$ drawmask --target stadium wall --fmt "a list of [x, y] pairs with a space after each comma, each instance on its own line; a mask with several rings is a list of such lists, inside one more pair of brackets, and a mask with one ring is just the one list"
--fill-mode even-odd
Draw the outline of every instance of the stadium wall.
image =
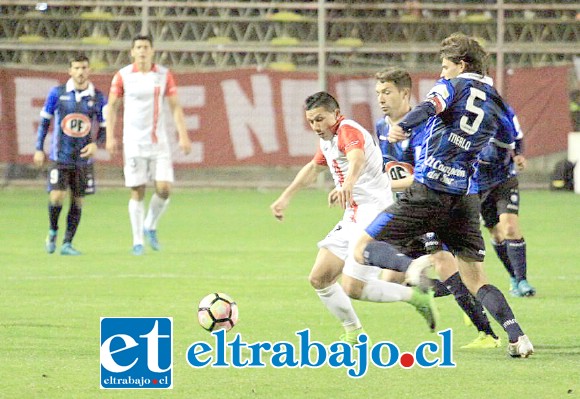
[[[176, 74], [180, 97], [186, 116], [187, 127], [194, 144], [192, 153], [185, 157], [176, 149], [174, 155], [177, 168], [224, 168], [241, 166], [294, 167], [309, 161], [318, 141], [309, 129], [303, 116], [302, 103], [305, 97], [319, 90], [317, 76], [313, 73], [262, 71], [242, 69], [224, 72]], [[511, 69], [505, 79], [504, 95], [517, 113], [525, 135], [526, 154], [528, 158], [541, 157], [567, 150], [567, 134], [573, 129], [568, 109], [568, 85], [569, 67]], [[0, 163], [15, 164], [30, 164], [35, 145], [38, 116], [49, 88], [67, 80], [67, 74], [0, 68], [1, 145], [0, 152]], [[328, 79], [328, 90], [338, 98], [344, 114], [354, 118], [371, 131], [381, 114], [376, 104], [373, 77], [356, 75], [331, 75]], [[437, 78], [436, 74], [415, 73], [414, 102], [421, 100]], [[108, 74], [94, 74], [91, 79], [101, 91], [107, 94], [112, 76]], [[121, 166], [121, 157], [111, 158], [102, 148], [97, 156], [102, 165]]]

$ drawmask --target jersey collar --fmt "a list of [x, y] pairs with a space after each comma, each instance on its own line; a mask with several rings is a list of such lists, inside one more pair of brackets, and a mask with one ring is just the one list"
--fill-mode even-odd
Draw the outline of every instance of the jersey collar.
[[87, 89], [84, 90], [80, 92], [77, 92], [74, 85], [74, 80], [73, 82], [72, 78], [67, 81], [66, 86], [66, 91], [69, 92], [75, 92], [75, 96], [77, 97], [77, 101], [80, 98], [87, 96], [94, 97], [95, 95], [95, 89], [94, 85], [90, 82], [89, 83]]
[[[137, 64], [138, 63], [133, 63], [132, 66], [132, 72], [134, 73], [139, 72], [139, 70]], [[156, 64], [154, 63], [153, 63], [150, 71], [148, 72], [158, 72], [158, 68]]]
[[339, 115], [338, 119], [337, 117], [337, 122], [329, 129], [334, 133], [332, 134], [337, 134], [338, 129], [340, 125], [340, 123], [346, 118], [342, 115]]

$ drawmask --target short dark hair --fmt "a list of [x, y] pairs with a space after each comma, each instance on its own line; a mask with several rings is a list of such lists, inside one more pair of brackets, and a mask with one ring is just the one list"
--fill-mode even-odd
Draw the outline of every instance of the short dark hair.
[[88, 57], [83, 53], [77, 53], [70, 57], [69, 62], [69, 66], [72, 67], [73, 62], [86, 62], [90, 64], [90, 61]]
[[150, 44], [153, 48], [153, 39], [151, 35], [149, 34], [140, 34], [136, 36], [132, 39], [131, 49], [132, 48], [135, 46], [135, 42], [138, 41], [149, 41]]
[[321, 91], [314, 94], [308, 97], [305, 101], [304, 107], [306, 111], [316, 108], [320, 107], [324, 107], [327, 111], [332, 112], [340, 108], [338, 103], [336, 99], [331, 95], [325, 91]]
[[477, 40], [462, 33], [455, 32], [442, 41], [439, 54], [441, 59], [445, 58], [457, 64], [461, 61], [463, 61], [467, 64], [464, 72], [471, 72], [486, 75], [487, 69], [488, 55]]
[[389, 66], [381, 70], [375, 74], [376, 80], [382, 83], [392, 82], [399, 90], [406, 88], [411, 89], [412, 87], [412, 80], [410, 75], [408, 71], [402, 68], [393, 66]]

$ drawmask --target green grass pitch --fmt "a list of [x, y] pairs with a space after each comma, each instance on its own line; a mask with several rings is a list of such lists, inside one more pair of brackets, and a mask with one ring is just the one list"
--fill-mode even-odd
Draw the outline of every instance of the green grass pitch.
[[[322, 305], [306, 279], [317, 251], [316, 244], [338, 221], [341, 211], [325, 207], [326, 192], [312, 190], [300, 193], [289, 207], [285, 222], [279, 223], [270, 214], [269, 205], [280, 191], [222, 190], [177, 190], [158, 230], [163, 249], [159, 254], [149, 250], [141, 258], [130, 255], [131, 239], [127, 210], [128, 190], [104, 189], [87, 199], [75, 246], [85, 254], [76, 258], [44, 253], [44, 239], [47, 229], [47, 197], [42, 188], [8, 188], [0, 190], [0, 271], [0, 398], [299, 398], [566, 398], [580, 396], [580, 195], [539, 191], [523, 191], [521, 221], [528, 246], [529, 281], [538, 289], [536, 298], [507, 298], [537, 351], [530, 359], [510, 359], [506, 354], [505, 344], [495, 350], [466, 351], [458, 348], [475, 338], [475, 329], [464, 326], [461, 312], [450, 297], [438, 299], [442, 320], [438, 329], [453, 328], [455, 369], [371, 368], [361, 380], [347, 377], [345, 368], [293, 369], [238, 369], [190, 368], [184, 354], [191, 343], [212, 338], [196, 323], [196, 302], [212, 291], [225, 291], [238, 301], [241, 321], [235, 329], [246, 342], [296, 340], [294, 332], [310, 327], [314, 339], [327, 343], [337, 341], [342, 329]], [[99, 388], [99, 318], [103, 316], [172, 316], [174, 321], [174, 387], [171, 391], [103, 390]], [[379, 304], [355, 302], [357, 312], [373, 341], [394, 341], [404, 352], [427, 340], [437, 340], [411, 306], [404, 304]], [[489, 247], [485, 266], [491, 281], [507, 294], [508, 276]], [[496, 322], [492, 324], [506, 344], [507, 337]], [[66, 222], [66, 207], [61, 216], [61, 232]]]

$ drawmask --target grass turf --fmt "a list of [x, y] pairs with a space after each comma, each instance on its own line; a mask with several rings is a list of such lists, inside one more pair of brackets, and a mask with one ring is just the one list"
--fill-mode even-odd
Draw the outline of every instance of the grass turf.
[[[190, 368], [184, 354], [192, 342], [214, 340], [196, 324], [196, 303], [209, 292], [222, 291], [234, 297], [239, 304], [241, 320], [236, 329], [246, 342], [283, 340], [297, 342], [294, 332], [310, 327], [314, 339], [327, 343], [336, 341], [342, 330], [309, 286], [307, 277], [317, 251], [316, 244], [334, 225], [341, 213], [325, 206], [325, 192], [306, 191], [298, 195], [288, 209], [285, 222], [277, 223], [267, 208], [280, 192], [261, 192], [246, 190], [177, 190], [158, 230], [163, 251], [156, 253], [148, 249], [144, 257], [132, 256], [126, 189], [104, 189], [86, 200], [82, 221], [74, 245], [84, 253], [81, 257], [63, 257], [57, 253], [47, 256], [42, 245], [47, 229], [47, 198], [40, 189], [8, 188], [0, 191], [0, 219], [5, 223], [0, 232], [2, 277], [0, 281], [0, 398], [146, 398], [150, 397], [197, 398], [295, 398], [428, 397], [432, 398], [515, 397], [554, 398], [580, 394], [580, 346], [578, 342], [580, 287], [578, 264], [580, 228], [580, 195], [542, 191], [523, 191], [521, 222], [528, 246], [529, 281], [539, 291], [535, 298], [507, 298], [537, 351], [530, 359], [512, 359], [506, 356], [505, 348], [465, 351], [458, 348], [475, 338], [475, 329], [463, 326], [462, 314], [451, 297], [437, 299], [441, 315], [440, 330], [450, 327], [454, 332], [454, 360], [458, 367], [451, 369], [392, 368], [380, 369], [372, 366], [362, 379], [348, 378], [344, 368], [294, 369], [240, 369]], [[172, 316], [174, 321], [174, 389], [169, 391], [99, 390], [99, 320], [101, 316]], [[360, 318], [373, 341], [395, 341], [402, 351], [412, 350], [423, 341], [436, 339], [410, 305], [354, 302]], [[507, 294], [509, 278], [488, 244], [486, 267], [491, 281]], [[59, 242], [66, 225], [66, 207], [61, 215]], [[505, 344], [508, 338], [496, 322], [491, 323]]]

